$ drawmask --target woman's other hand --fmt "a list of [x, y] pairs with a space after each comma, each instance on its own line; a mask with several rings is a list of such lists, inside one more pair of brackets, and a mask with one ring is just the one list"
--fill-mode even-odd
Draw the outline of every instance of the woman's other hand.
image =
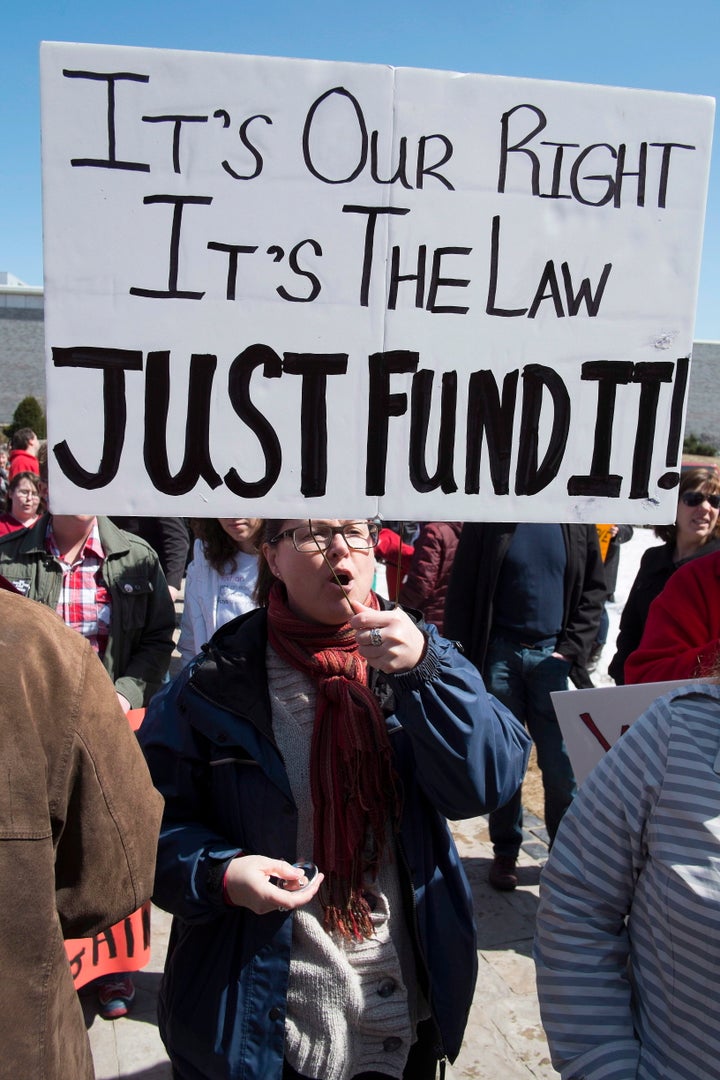
[[[283, 860], [277, 860], [257, 855], [238, 856], [229, 864], [224, 881], [225, 892], [233, 906], [245, 907], [259, 915], [280, 910], [293, 910], [306, 904], [314, 897], [324, 877], [323, 873], [317, 873], [309, 884], [303, 870]], [[272, 879], [285, 882], [282, 887], [274, 883]]]

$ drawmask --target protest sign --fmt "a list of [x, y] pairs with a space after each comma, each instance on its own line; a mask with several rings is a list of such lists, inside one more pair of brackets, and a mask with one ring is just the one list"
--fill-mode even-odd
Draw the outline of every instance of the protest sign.
[[41, 54], [48, 416], [53, 507], [66, 512], [274, 516], [381, 515], [398, 519], [660, 522], [674, 518], [714, 109], [711, 98], [378, 66], [46, 42]]
[[150, 934], [151, 904], [148, 900], [144, 905], [122, 921], [89, 938], [65, 940], [65, 947], [76, 990], [103, 975], [139, 971], [150, 962]]
[[653, 701], [679, 686], [687, 685], [698, 680], [682, 680], [673, 682], [648, 683], [551, 692], [551, 697], [578, 786], [582, 783], [610, 748]]

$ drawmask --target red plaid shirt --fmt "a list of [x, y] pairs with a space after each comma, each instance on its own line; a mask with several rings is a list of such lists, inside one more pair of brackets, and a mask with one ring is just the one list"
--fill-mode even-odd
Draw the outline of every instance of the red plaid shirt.
[[111, 607], [111, 596], [102, 579], [102, 568], [105, 556], [96, 521], [73, 565], [67, 564], [59, 551], [50, 520], [46, 531], [45, 548], [60, 564], [63, 571], [62, 584], [56, 611], [67, 625], [85, 636], [99, 656], [103, 657], [109, 636]]

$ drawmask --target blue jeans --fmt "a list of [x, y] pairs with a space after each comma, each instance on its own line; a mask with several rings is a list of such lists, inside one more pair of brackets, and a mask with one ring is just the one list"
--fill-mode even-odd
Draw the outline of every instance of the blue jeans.
[[[526, 727], [535, 744], [538, 764], [542, 774], [545, 804], [545, 824], [552, 844], [561, 819], [575, 795], [576, 787], [572, 769], [550, 697], [550, 691], [568, 690], [569, 662], [553, 656], [554, 646], [529, 647], [495, 636], [490, 643], [487, 656], [485, 681], [488, 690], [507, 706]], [[489, 815], [489, 830], [495, 854], [517, 857], [523, 838], [521, 788], [510, 801]]]

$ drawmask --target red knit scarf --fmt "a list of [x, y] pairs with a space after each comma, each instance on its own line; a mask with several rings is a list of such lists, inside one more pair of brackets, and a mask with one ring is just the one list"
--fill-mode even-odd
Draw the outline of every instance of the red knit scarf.
[[[339, 627], [306, 622], [288, 609], [283, 587], [275, 582], [270, 593], [268, 609], [268, 634], [270, 644], [283, 661], [312, 678], [317, 686], [316, 710], [310, 753], [310, 777], [314, 816], [314, 860], [325, 876], [320, 892], [325, 928], [359, 940], [372, 936], [371, 910], [363, 893], [363, 875], [366, 870], [375, 877], [386, 845], [387, 818], [396, 819], [398, 802], [391, 752], [385, 721], [376, 697], [368, 687], [367, 662], [359, 655], [354, 631], [347, 623]], [[372, 593], [367, 604], [379, 609], [377, 598]], [[368, 836], [372, 842], [372, 855], [367, 859]]]

